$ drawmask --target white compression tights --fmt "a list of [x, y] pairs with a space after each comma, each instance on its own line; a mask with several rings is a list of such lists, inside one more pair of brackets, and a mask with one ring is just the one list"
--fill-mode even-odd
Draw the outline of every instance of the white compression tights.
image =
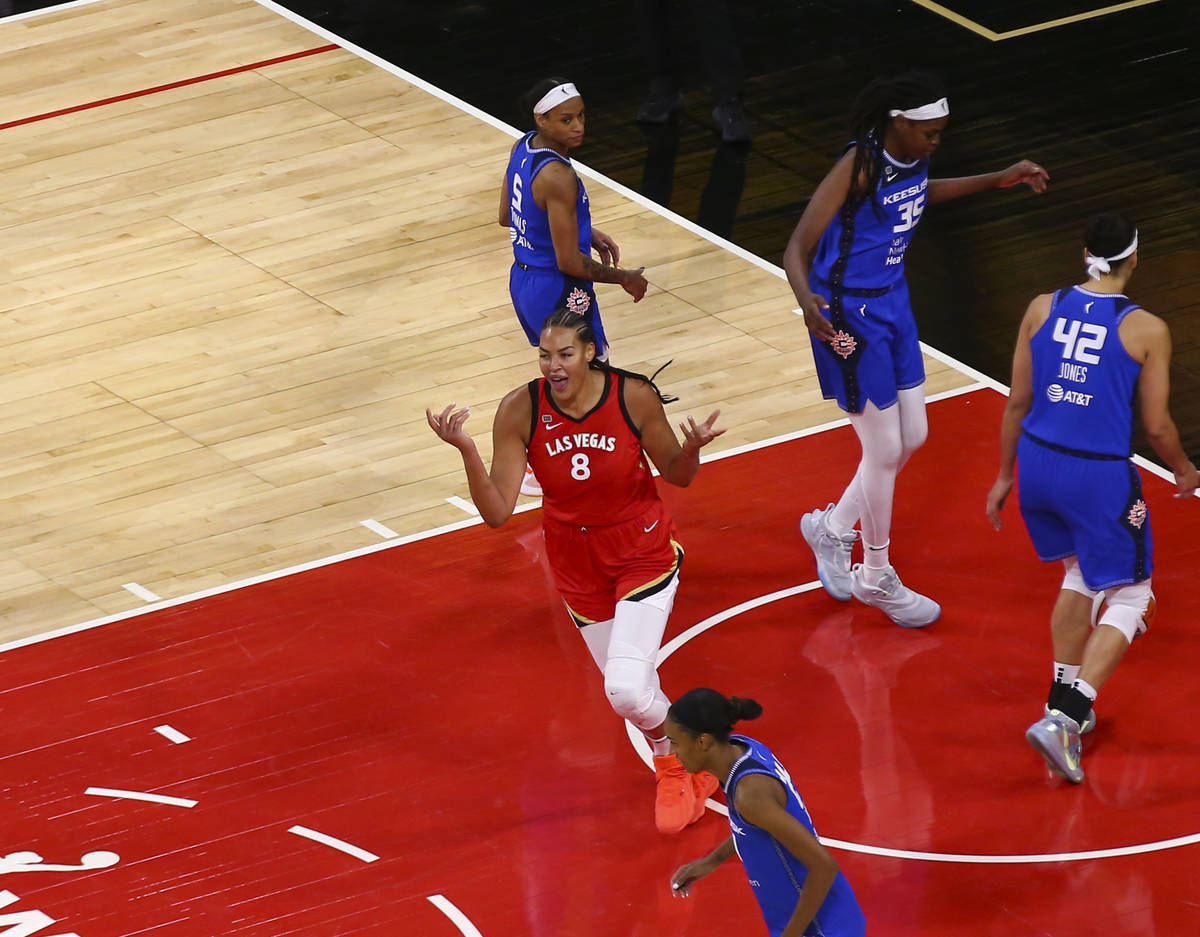
[[862, 456], [855, 475], [830, 516], [830, 526], [836, 532], [849, 532], [860, 519], [865, 544], [883, 548], [889, 542], [895, 479], [911, 455], [925, 442], [928, 432], [923, 385], [899, 391], [897, 404], [881, 410], [869, 401], [861, 413], [849, 414], [849, 419], [860, 441]]

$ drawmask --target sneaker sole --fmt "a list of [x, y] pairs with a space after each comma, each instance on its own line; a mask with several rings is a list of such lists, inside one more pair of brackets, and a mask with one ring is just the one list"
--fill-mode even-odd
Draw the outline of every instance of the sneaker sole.
[[896, 625], [904, 628], [913, 629], [918, 629], [926, 627], [937, 621], [942, 611], [940, 605], [935, 615], [928, 620], [923, 622], [912, 622], [904, 621], [893, 616], [890, 612], [871, 602], [867, 599], [854, 593], [854, 598], [858, 599], [862, 604], [879, 609]]
[[1026, 739], [1030, 744], [1043, 758], [1047, 766], [1055, 773], [1074, 784], [1079, 784], [1085, 778], [1081, 767], [1077, 769], [1077, 777], [1072, 771], [1069, 766], [1059, 763], [1057, 759], [1061, 756], [1057, 734], [1052, 732], [1048, 737], [1036, 724], [1028, 729], [1025, 734]]

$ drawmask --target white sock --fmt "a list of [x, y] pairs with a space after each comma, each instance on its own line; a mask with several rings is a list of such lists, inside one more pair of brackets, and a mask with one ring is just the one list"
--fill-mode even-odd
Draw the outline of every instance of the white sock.
[[864, 560], [863, 579], [869, 585], [877, 585], [883, 575], [890, 567], [889, 556], [890, 539], [881, 546], [877, 547], [864, 543]]
[[1090, 685], [1087, 681], [1078, 678], [1073, 682], [1073, 687], [1093, 702], [1097, 699], [1098, 691]]
[[1055, 682], [1069, 686], [1073, 685], [1077, 679], [1080, 668], [1080, 665], [1072, 665], [1057, 661], [1053, 663], [1053, 678]]
[[651, 745], [654, 757], [662, 757], [670, 754], [670, 739], [666, 737], [658, 738], [658, 739], [647, 737]]

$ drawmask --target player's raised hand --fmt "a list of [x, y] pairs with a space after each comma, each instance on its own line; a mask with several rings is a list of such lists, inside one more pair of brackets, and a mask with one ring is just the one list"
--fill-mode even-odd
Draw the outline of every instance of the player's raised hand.
[[697, 450], [706, 445], [718, 436], [724, 433], [725, 429], [713, 429], [720, 412], [719, 408], [711, 414], [707, 420], [700, 424], [696, 423], [693, 417], [689, 416], [686, 423], [679, 424], [685, 438], [684, 447], [690, 445]]
[[433, 414], [430, 409], [426, 407], [426, 413], [429, 424], [439, 438], [461, 450], [472, 444], [473, 440], [465, 430], [464, 425], [470, 414], [469, 407], [454, 411], [455, 404], [453, 402], [437, 415]]

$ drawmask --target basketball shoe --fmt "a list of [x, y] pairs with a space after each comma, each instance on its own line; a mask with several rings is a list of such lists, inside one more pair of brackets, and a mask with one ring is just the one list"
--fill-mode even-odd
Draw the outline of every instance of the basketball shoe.
[[1025, 735], [1032, 747], [1042, 755], [1050, 769], [1072, 783], [1079, 784], [1084, 780], [1084, 773], [1080, 763], [1081, 745], [1079, 724], [1058, 710], [1052, 709], [1048, 714], [1028, 728]]
[[[1094, 708], [1091, 708], [1080, 727], [1079, 731], [1080, 735], [1088, 734], [1093, 731], [1097, 723], [1097, 719]], [[1048, 717], [1052, 710], [1048, 704], [1044, 704], [1044, 715]]]
[[670, 834], [679, 833], [698, 818], [696, 808], [697, 790], [693, 779], [673, 753], [663, 756], [653, 756], [656, 779], [655, 823], [660, 832]]
[[825, 510], [818, 509], [801, 516], [800, 527], [802, 535], [812, 550], [816, 559], [818, 576], [827, 593], [838, 601], [848, 602], [851, 597], [851, 563], [853, 546], [859, 535], [853, 529], [849, 534], [838, 536], [829, 531], [827, 520], [834, 506], [831, 502]]
[[702, 771], [691, 775], [695, 798], [695, 810], [690, 822], [695, 823], [703, 817], [706, 807], [706, 801], [717, 789], [719, 785], [716, 777], [708, 771]]
[[855, 564], [851, 571], [851, 590], [855, 598], [864, 603], [875, 607], [885, 612], [893, 622], [903, 627], [918, 628], [927, 626], [939, 617], [941, 609], [939, 604], [903, 585], [893, 567], [887, 566], [876, 585], [868, 585], [864, 578], [864, 564]]

